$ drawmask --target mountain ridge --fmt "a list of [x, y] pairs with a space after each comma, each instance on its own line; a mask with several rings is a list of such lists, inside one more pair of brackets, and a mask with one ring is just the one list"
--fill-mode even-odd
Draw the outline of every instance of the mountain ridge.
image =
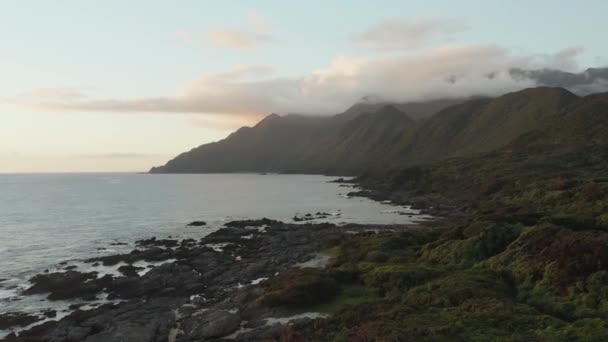
[[[370, 168], [393, 166], [405, 166], [436, 161], [451, 157], [467, 156], [490, 151], [503, 147], [522, 135], [548, 125], [566, 112], [592, 95], [581, 97], [565, 89], [556, 87], [535, 87], [513, 92], [494, 98], [476, 98], [454, 103], [444, 108], [434, 102], [431, 106], [441, 109], [429, 116], [415, 118], [392, 104], [352, 107], [345, 112], [331, 117], [271, 114], [252, 127], [239, 129], [221, 141], [203, 145], [181, 154], [163, 166], [151, 169], [150, 173], [266, 172], [336, 174], [343, 175], [354, 175]], [[375, 112], [358, 112], [362, 108], [374, 108]]]

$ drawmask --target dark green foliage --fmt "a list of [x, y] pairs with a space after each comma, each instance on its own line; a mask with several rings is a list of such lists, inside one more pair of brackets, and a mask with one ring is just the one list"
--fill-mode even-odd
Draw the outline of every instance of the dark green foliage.
[[317, 304], [325, 302], [333, 298], [339, 293], [340, 289], [338, 284], [335, 280], [319, 270], [310, 268], [297, 269], [275, 277], [264, 286], [264, 292], [260, 299], [261, 304], [272, 306], [278, 306], [299, 307]]
[[[516, 239], [521, 230], [521, 226], [505, 225], [500, 225], [485, 222], [481, 223], [473, 224], [466, 228], [462, 234], [467, 234], [460, 239], [455, 239], [439, 240], [429, 244], [422, 248], [421, 253], [421, 259], [432, 263], [451, 264], [459, 264], [470, 265], [486, 259], [503, 251], [512, 241]], [[476, 226], [482, 226], [477, 229]]]
[[[328, 320], [317, 323], [318, 340], [356, 341], [605, 341], [608, 337], [608, 191], [608, 95], [596, 95], [577, 100], [566, 94], [554, 92], [564, 109], [555, 113], [560, 119], [521, 136], [502, 148], [472, 157], [447, 159], [439, 162], [400, 169], [367, 172], [360, 180], [367, 186], [413, 193], [427, 193], [459, 200], [468, 208], [468, 219], [442, 228], [415, 229], [400, 233], [385, 233], [355, 236], [338, 245], [333, 263], [324, 271], [343, 285], [368, 288], [354, 296], [359, 304], [343, 306]], [[541, 112], [554, 100], [548, 99], [546, 105], [526, 110], [544, 120], [550, 116]], [[523, 108], [527, 106], [522, 102], [514, 107]]]

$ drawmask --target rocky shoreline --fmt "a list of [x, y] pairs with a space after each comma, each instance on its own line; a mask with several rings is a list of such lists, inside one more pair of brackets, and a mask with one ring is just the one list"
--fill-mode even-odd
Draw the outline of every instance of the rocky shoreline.
[[[277, 339], [285, 332], [288, 325], [300, 324], [325, 316], [317, 312], [301, 312], [296, 309], [270, 305], [261, 300], [251, 302], [251, 298], [259, 296], [267, 280], [296, 267], [307, 268], [323, 267], [329, 259], [328, 250], [349, 235], [370, 231], [392, 231], [407, 228], [406, 226], [384, 226], [351, 224], [340, 226], [328, 223], [312, 223], [290, 224], [264, 218], [259, 220], [231, 221], [223, 227], [199, 240], [151, 239], [137, 241], [135, 249], [129, 253], [92, 258], [84, 261], [93, 266], [117, 267], [119, 274], [100, 274], [96, 272], [81, 272], [69, 266], [62, 272], [42, 273], [30, 279], [32, 285], [22, 295], [47, 294], [48, 300], [74, 299], [78, 298], [85, 302], [106, 298], [110, 303], [89, 305], [88, 310], [81, 309], [84, 304], [71, 307], [74, 311], [57, 321], [51, 320], [41, 323], [44, 318], [54, 318], [58, 313], [50, 311], [39, 316], [16, 312], [0, 315], [0, 328], [5, 329], [19, 327], [30, 328], [6, 336], [4, 341], [173, 341], [230, 340], [243, 341]], [[317, 291], [331, 291], [331, 287], [321, 282], [313, 284]], [[155, 264], [147, 267], [136, 266], [142, 261]]]
[[[456, 202], [438, 194], [420, 193], [409, 191], [397, 191], [396, 189], [388, 187], [374, 178], [368, 179], [359, 177], [349, 179], [339, 178], [330, 182], [341, 184], [340, 186], [353, 189], [353, 191], [348, 192], [345, 196], [352, 197], [361, 197], [370, 199], [374, 201], [404, 206], [417, 211], [418, 215], [428, 215], [433, 217], [433, 224], [443, 220], [451, 220], [466, 216], [468, 208], [462, 206], [462, 203]], [[409, 213], [403, 212], [409, 216]]]

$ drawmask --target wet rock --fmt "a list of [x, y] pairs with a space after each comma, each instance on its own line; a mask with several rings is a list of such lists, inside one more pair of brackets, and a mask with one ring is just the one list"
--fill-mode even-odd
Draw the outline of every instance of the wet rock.
[[341, 177], [334, 180], [327, 182], [330, 183], [354, 183], [354, 179], [345, 179]]
[[95, 280], [97, 277], [97, 272], [83, 273], [69, 270], [71, 271], [43, 274], [38, 275], [30, 279], [32, 286], [24, 291], [26, 295], [31, 294], [50, 293], [48, 299], [53, 300], [75, 298], [89, 296], [99, 292], [103, 289], [95, 282], [89, 280]]
[[7, 312], [9, 313], [0, 314], [0, 330], [4, 330], [13, 327], [21, 327], [29, 325], [43, 319], [37, 316], [19, 312]]
[[122, 254], [105, 256], [87, 259], [85, 262], [93, 263], [96, 262], [101, 262], [105, 266], [112, 266], [117, 264], [123, 262], [130, 264], [140, 260], [151, 261], [160, 261], [170, 259], [174, 256], [174, 251], [169, 249], [165, 249], [158, 247], [154, 246], [144, 250], [134, 250], [127, 254]]
[[92, 331], [92, 327], [71, 327], [67, 332], [66, 336], [66, 340], [71, 341], [81, 341], [85, 339]]
[[58, 311], [49, 309], [42, 312], [45, 317], [50, 318], [55, 318], [57, 316], [57, 312]]
[[69, 305], [68, 309], [69, 308], [71, 310], [77, 310], [86, 305], [86, 303], [76, 303], [78, 304], [73, 304]]
[[273, 341], [280, 340], [281, 333], [285, 327], [279, 323], [276, 323], [271, 325], [262, 325], [256, 329], [238, 334], [234, 341]]
[[142, 267], [138, 267], [131, 265], [125, 265], [119, 267], [118, 270], [120, 273], [127, 277], [139, 277], [138, 271], [144, 270], [144, 268]]
[[226, 336], [236, 331], [240, 326], [240, 317], [237, 315], [224, 310], [218, 310], [212, 309], [183, 321], [181, 327], [186, 335], [192, 340], [216, 338]]
[[174, 324], [174, 318], [173, 309], [183, 305], [184, 299], [154, 298], [147, 301], [133, 301], [116, 305], [107, 304], [91, 310], [74, 312], [58, 322], [51, 321], [40, 325], [21, 333], [17, 341], [40, 342], [62, 342], [73, 341], [96, 342], [118, 341], [133, 342], [149, 342], [166, 341], [170, 329]]
[[128, 278], [122, 277], [115, 280], [111, 287], [111, 298], [131, 298], [144, 296], [163, 295], [169, 295], [176, 296], [181, 295], [186, 296], [196, 293], [202, 289], [202, 276], [190, 267], [185, 265], [179, 265], [175, 263], [167, 263], [151, 269], [150, 271], [140, 278]]
[[282, 222], [266, 218], [261, 218], [263, 219], [255, 220], [241, 220], [231, 221], [224, 224], [225, 227], [235, 227], [239, 228], [254, 227], [261, 227], [261, 226], [277, 224], [281, 223]]
[[311, 217], [303, 217], [295, 216], [292, 218], [294, 222], [300, 222], [312, 220], [315, 218]]
[[193, 221], [189, 223], [188, 222], [187, 226], [205, 226], [207, 223], [204, 221]]
[[136, 241], [136, 245], [141, 246], [153, 246], [169, 248], [172, 247], [176, 247], [180, 244], [177, 240], [169, 239], [156, 239], [154, 236], [153, 238], [140, 240]]
[[200, 242], [204, 244], [227, 243], [238, 243], [242, 241], [241, 237], [252, 234], [251, 230], [246, 229], [242, 227], [225, 227], [214, 232], [204, 237]]
[[187, 239], [185, 239], [180, 242], [180, 247], [194, 247], [192, 246], [196, 245], [196, 240], [189, 238]]

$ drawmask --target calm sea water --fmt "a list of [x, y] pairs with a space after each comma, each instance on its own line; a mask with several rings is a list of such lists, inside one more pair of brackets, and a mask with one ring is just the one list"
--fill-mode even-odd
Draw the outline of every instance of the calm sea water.
[[[26, 286], [29, 278], [64, 261], [71, 262], [96, 255], [132, 250], [134, 240], [152, 237], [201, 237], [232, 219], [267, 217], [291, 222], [293, 215], [320, 212], [341, 213], [326, 220], [334, 223], [349, 222], [390, 224], [395, 223], [410, 223], [411, 218], [394, 212], [397, 207], [360, 198], [346, 198], [345, 194], [352, 190], [329, 182], [332, 178], [314, 175], [260, 175], [254, 174], [168, 175], [112, 174], [30, 174], [26, 175], [0, 175], [0, 279], [6, 279], [0, 289], [0, 312], [26, 305], [14, 298], [19, 289], [6, 290], [8, 284]], [[184, 226], [192, 220], [204, 220], [210, 224], [207, 228]], [[113, 242], [130, 242], [130, 246], [119, 247], [111, 246]]]

